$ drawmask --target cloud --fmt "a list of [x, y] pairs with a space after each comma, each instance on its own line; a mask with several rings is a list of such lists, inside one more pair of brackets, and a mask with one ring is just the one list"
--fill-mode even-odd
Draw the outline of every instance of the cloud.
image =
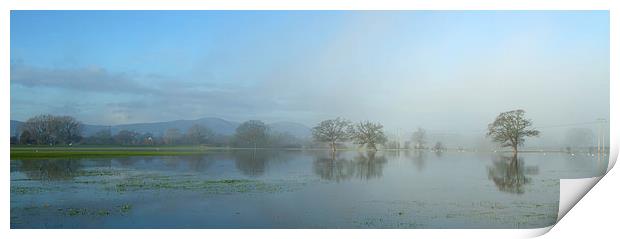
[[120, 93], [136, 93], [147, 94], [154, 93], [154, 89], [146, 86], [134, 79], [139, 76], [125, 73], [112, 73], [103, 68], [98, 67], [62, 69], [60, 68], [46, 68], [31, 66], [20, 64], [15, 64], [11, 66], [11, 84], [18, 84], [27, 87], [46, 87], [95, 92]]

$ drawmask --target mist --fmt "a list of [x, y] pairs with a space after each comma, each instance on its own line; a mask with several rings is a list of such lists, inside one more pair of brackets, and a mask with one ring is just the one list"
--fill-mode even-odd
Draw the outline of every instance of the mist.
[[321, 12], [310, 11], [140, 12], [36, 12], [20, 11], [11, 13], [11, 119], [23, 121], [40, 113], [70, 115], [87, 124], [111, 125], [215, 117], [238, 122], [254, 119], [270, 122], [289, 121], [312, 127], [322, 120], [341, 117], [355, 121], [369, 120], [381, 123], [393, 138], [408, 139], [416, 127], [427, 129], [430, 141], [442, 141], [450, 147], [490, 147], [484, 135], [487, 126], [499, 113], [522, 108], [542, 133], [539, 138], [528, 139], [528, 147], [558, 147], [569, 142], [568, 132], [576, 128], [586, 128], [598, 135], [599, 119], [609, 119], [609, 16], [607, 11], [470, 11], [343, 11]]

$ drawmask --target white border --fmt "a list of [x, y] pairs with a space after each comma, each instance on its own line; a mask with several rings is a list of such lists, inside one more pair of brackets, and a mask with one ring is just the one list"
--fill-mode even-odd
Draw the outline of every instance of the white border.
[[113, 10], [117, 9], [138, 10], [232, 10], [236, 9], [245, 10], [337, 10], [345, 9], [350, 10], [607, 10], [612, 8], [614, 0], [564, 0], [560, 2], [556, 0], [534, 0], [508, 1], [474, 0], [463, 1], [455, 0], [437, 0], [433, 1], [423, 0], [385, 0], [381, 1], [371, 0], [297, 0], [293, 1], [283, 0], [209, 0], [205, 1], [195, 0], [151, 0], [147, 2], [139, 0], [11, 0], [6, 0], [2, 2], [12, 10], [38, 10], [47, 9], [70, 10]]
[[[2, 0], [0, 4], [0, 52], [4, 55], [0, 59], [0, 77], [2, 81], [0, 100], [3, 112], [0, 116], [0, 122], [8, 122], [10, 118], [10, 98], [9, 73], [10, 65], [9, 44], [10, 10], [42, 10], [47, 9], [70, 10], [114, 10], [118, 9], [137, 10], [196, 10], [200, 9], [223, 10], [241, 9], [246, 10], [300, 10], [304, 9], [317, 10], [337, 9], [360, 10], [610, 10], [611, 21], [611, 51], [610, 55], [611, 99], [611, 144], [614, 157], [610, 162], [610, 168], [616, 161], [618, 150], [618, 138], [617, 131], [618, 107], [614, 108], [618, 92], [617, 71], [619, 52], [617, 46], [620, 20], [616, 11], [620, 10], [616, 0], [596, 0], [585, 1], [566, 0], [562, 1], [550, 0], [497, 1], [415, 0], [404, 1], [396, 0], [228, 0], [179, 0], [175, 1], [153, 0], [65, 0], [58, 1], [50, 0]], [[552, 227], [538, 229], [516, 230], [512, 229], [488, 230], [455, 229], [449, 230], [368, 229], [364, 230], [165, 230], [9, 230], [10, 222], [10, 212], [9, 137], [0, 137], [0, 146], [3, 155], [2, 176], [0, 185], [3, 195], [2, 215], [0, 223], [3, 229], [4, 238], [43, 237], [47, 239], [60, 238], [140, 237], [165, 238], [177, 237], [186, 238], [203, 238], [207, 236], [234, 238], [238, 237], [301, 238], [332, 238], [336, 237], [355, 238], [409, 238], [417, 235], [426, 238], [484, 238], [529, 237], [542, 235]], [[1, 135], [9, 136], [9, 124], [5, 123], [0, 126]]]

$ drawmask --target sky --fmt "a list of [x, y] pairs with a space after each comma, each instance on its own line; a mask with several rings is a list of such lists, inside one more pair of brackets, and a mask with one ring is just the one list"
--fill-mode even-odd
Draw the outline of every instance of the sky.
[[344, 117], [354, 121], [369, 120], [382, 123], [389, 129], [412, 130], [418, 127], [437, 130], [469, 132], [483, 129], [501, 112], [523, 108], [538, 127], [594, 121], [598, 118], [609, 118], [609, 15], [607, 11], [11, 11], [11, 119], [22, 120], [43, 113], [73, 116], [84, 123], [108, 125], [215, 117], [236, 121], [259, 119], [267, 122], [292, 121], [312, 126], [324, 119]]

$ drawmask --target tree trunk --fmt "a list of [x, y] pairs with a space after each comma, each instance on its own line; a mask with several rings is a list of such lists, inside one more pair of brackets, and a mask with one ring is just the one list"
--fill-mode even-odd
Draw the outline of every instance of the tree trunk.
[[513, 150], [513, 156], [516, 156], [518, 152], [518, 146], [516, 145], [514, 145], [512, 146]]

